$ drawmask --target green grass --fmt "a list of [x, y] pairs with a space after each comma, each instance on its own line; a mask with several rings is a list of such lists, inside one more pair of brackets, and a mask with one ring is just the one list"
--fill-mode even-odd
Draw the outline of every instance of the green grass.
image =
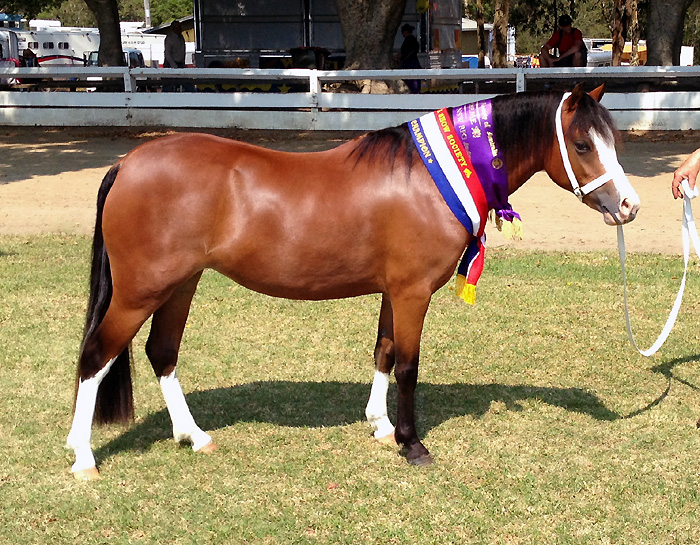
[[[700, 436], [694, 424], [700, 415], [700, 339], [700, 274], [693, 263], [679, 322], [659, 355], [647, 360], [631, 350], [624, 329], [618, 259], [613, 253], [538, 253], [507, 250], [489, 251], [475, 307], [464, 306], [446, 287], [435, 295], [425, 325], [417, 400], [418, 429], [437, 464], [427, 468], [410, 467], [395, 449], [375, 445], [363, 416], [373, 369], [372, 355], [379, 297], [312, 303], [277, 300], [252, 293], [213, 273], [205, 274], [193, 303], [178, 372], [196, 420], [221, 446], [216, 454], [204, 457], [174, 443], [159, 389], [143, 351], [147, 326], [134, 341], [137, 421], [129, 427], [95, 428], [92, 441], [103, 479], [95, 483], [75, 482], [69, 472], [73, 454], [62, 447], [70, 425], [75, 365], [86, 298], [90, 240], [78, 237], [0, 237], [0, 544], [65, 543], [482, 543], [486, 544], [599, 543], [699, 543]], [[683, 270], [680, 257], [636, 254], [628, 260], [634, 330], [641, 345], [649, 347], [667, 317]], [[390, 414], [395, 410], [395, 390], [391, 387]]]

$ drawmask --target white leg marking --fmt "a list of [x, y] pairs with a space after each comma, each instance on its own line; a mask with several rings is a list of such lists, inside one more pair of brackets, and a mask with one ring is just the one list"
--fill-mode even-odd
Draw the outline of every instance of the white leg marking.
[[169, 375], [160, 377], [159, 381], [166, 405], [170, 415], [173, 426], [173, 433], [174, 439], [178, 442], [182, 442], [187, 441], [191, 443], [194, 451], [198, 451], [203, 447], [212, 442], [211, 437], [197, 426], [193, 418], [187, 405], [186, 400], [177, 377], [176, 370]]
[[372, 384], [370, 396], [365, 413], [368, 420], [374, 430], [374, 437], [378, 439], [394, 434], [394, 428], [389, 419], [387, 413], [387, 396], [389, 385], [389, 374], [375, 371], [374, 379]]
[[95, 467], [95, 461], [90, 444], [92, 423], [95, 409], [98, 388], [104, 377], [108, 372], [116, 358], [107, 363], [95, 376], [89, 379], [80, 381], [78, 389], [72, 426], [67, 439], [66, 447], [74, 450], [76, 460], [72, 467], [71, 472], [76, 472]]

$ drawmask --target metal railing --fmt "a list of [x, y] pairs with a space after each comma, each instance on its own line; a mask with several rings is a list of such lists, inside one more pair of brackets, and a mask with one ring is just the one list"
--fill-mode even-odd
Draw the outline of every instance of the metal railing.
[[[0, 81], [21, 80], [0, 93], [0, 125], [80, 126], [84, 125], [218, 127], [293, 129], [369, 130], [398, 124], [440, 107], [455, 106], [507, 92], [520, 92], [532, 89], [571, 87], [574, 82], [585, 82], [589, 88], [604, 82], [613, 92], [605, 95], [603, 102], [611, 111], [621, 129], [678, 129], [700, 128], [700, 98], [694, 90], [700, 88], [700, 67], [609, 67], [554, 69], [480, 69], [359, 71], [322, 71], [302, 69], [156, 69], [117, 67], [43, 67], [39, 68], [0, 68]], [[437, 94], [371, 94], [340, 92], [334, 88], [343, 83], [360, 80], [398, 80], [419, 79], [444, 92]], [[286, 92], [258, 92], [270, 86]], [[37, 92], [40, 90], [70, 90], [75, 92]], [[159, 92], [163, 89], [177, 89], [181, 92]], [[640, 86], [655, 92], [638, 92]], [[98, 92], [79, 92], [94, 88]]]

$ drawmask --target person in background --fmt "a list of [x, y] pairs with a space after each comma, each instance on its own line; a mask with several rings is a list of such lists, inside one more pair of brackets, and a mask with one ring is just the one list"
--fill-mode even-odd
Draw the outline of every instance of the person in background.
[[[418, 40], [413, 34], [415, 27], [407, 23], [400, 28], [404, 39], [400, 50], [399, 59], [399, 65], [401, 69], [420, 69], [421, 67], [418, 57], [418, 54], [420, 49]], [[421, 80], [404, 80], [404, 83], [408, 86], [411, 93], [416, 94], [420, 93]]]
[[165, 54], [164, 67], [173, 68], [185, 68], [185, 41], [182, 32], [182, 27], [180, 21], [173, 21], [170, 26], [166, 35], [164, 46]]
[[[185, 41], [182, 32], [182, 27], [180, 21], [173, 21], [168, 29], [164, 43], [164, 68], [185, 68]], [[182, 91], [182, 86], [166, 82], [163, 86], [163, 92], [169, 92]]]
[[[571, 26], [573, 22], [569, 15], [562, 15], [558, 20], [558, 29], [546, 43], [541, 47], [539, 55], [540, 66], [543, 68], [562, 67], [579, 67], [586, 66], [587, 62], [587, 50], [580, 30]], [[556, 56], [550, 53], [551, 48], [556, 50]]]
[[683, 197], [683, 193], [680, 186], [683, 179], [688, 179], [690, 189], [695, 188], [697, 176], [700, 171], [700, 148], [699, 148], [686, 158], [684, 162], [675, 170], [672, 182], [672, 191], [674, 198], [678, 199]]
[[21, 67], [38, 67], [38, 61], [35, 53], [31, 49], [27, 48], [23, 51], [20, 61]]

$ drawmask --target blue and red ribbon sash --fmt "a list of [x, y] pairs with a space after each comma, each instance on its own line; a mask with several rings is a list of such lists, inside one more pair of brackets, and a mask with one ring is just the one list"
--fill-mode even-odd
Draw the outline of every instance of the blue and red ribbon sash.
[[475, 285], [484, 267], [485, 243], [484, 229], [488, 210], [495, 209], [497, 228], [503, 228], [504, 234], [516, 238], [522, 238], [522, 228], [520, 218], [508, 202], [508, 180], [503, 153], [498, 147], [494, 132], [492, 104], [489, 100], [464, 105], [452, 111], [451, 117], [446, 108], [427, 114], [409, 123], [410, 132], [419, 154], [446, 203], [454, 215], [473, 237], [458, 268], [456, 294], [473, 305], [475, 298]]
[[470, 159], [456, 132], [446, 109], [441, 109], [409, 122], [410, 132], [420, 156], [447, 204], [455, 216], [472, 235], [480, 237], [484, 231], [488, 210], [488, 206], [485, 195]]
[[458, 267], [455, 289], [455, 294], [469, 304], [474, 304], [476, 295], [476, 285], [478, 280], [484, 269], [485, 257], [485, 247], [486, 235], [479, 237], [475, 237], [470, 243], [467, 248]]
[[450, 116], [445, 108], [420, 117], [409, 123], [410, 132], [420, 156], [449, 208], [466, 229], [474, 237], [468, 247], [458, 270], [456, 294], [467, 302], [473, 304], [475, 300], [475, 286], [483, 267], [485, 251], [484, 247], [485, 239], [484, 231], [489, 206], [483, 189], [470, 158], [456, 132]]

